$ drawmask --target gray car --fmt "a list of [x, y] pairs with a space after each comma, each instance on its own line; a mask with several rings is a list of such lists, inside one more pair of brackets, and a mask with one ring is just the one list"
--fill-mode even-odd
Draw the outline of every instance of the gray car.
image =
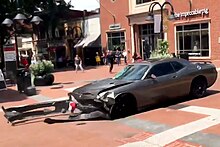
[[199, 98], [204, 96], [208, 87], [212, 86], [215, 82], [217, 78], [217, 73], [216, 69], [214, 65], [210, 63], [195, 63], [182, 59], [174, 58], [169, 59], [150, 60], [139, 63], [134, 63], [127, 66], [113, 78], [110, 78], [93, 82], [74, 90], [73, 92], [69, 93], [69, 96], [75, 99], [79, 103], [83, 105], [90, 106], [101, 109], [107, 111], [112, 119], [119, 118], [130, 115], [148, 106], [166, 101], [169, 101], [189, 94], [193, 96], [193, 98]]

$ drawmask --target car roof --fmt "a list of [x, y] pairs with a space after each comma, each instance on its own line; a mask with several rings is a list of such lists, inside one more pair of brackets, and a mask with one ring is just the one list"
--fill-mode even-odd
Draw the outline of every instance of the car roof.
[[131, 65], [153, 65], [166, 62], [176, 61], [181, 63], [185, 65], [189, 64], [190, 62], [187, 60], [180, 58], [162, 58], [164, 59], [158, 58], [154, 58], [156, 59], [150, 59], [139, 62], [132, 63]]

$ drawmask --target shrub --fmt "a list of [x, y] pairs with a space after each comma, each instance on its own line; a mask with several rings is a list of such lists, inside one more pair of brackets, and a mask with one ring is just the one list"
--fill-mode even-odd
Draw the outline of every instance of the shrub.
[[43, 60], [44, 61], [40, 61], [34, 64], [31, 64], [29, 68], [30, 68], [30, 70], [34, 76], [43, 76], [47, 74], [52, 73], [54, 69], [54, 66], [52, 62], [51, 61]]
[[168, 41], [160, 41], [159, 44], [158, 48], [154, 50], [151, 54], [150, 58], [152, 59], [153, 58], [170, 58], [173, 56], [169, 54], [168, 51], [169, 46]]

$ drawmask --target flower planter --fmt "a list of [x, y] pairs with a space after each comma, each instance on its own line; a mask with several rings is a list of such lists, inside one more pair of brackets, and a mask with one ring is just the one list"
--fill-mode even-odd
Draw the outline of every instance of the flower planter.
[[34, 78], [34, 85], [37, 86], [48, 86], [53, 84], [54, 80], [54, 75], [52, 74], [48, 74], [43, 76], [38, 76]]

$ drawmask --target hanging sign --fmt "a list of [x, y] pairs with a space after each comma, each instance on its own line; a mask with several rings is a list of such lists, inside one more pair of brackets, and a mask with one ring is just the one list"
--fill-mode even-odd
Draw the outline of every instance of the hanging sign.
[[210, 14], [209, 13], [209, 9], [207, 8], [203, 8], [205, 9], [196, 9], [191, 11], [185, 12], [183, 12], [175, 13], [175, 18], [184, 18], [182, 17], [186, 18], [192, 16], [201, 15], [202, 16]]

